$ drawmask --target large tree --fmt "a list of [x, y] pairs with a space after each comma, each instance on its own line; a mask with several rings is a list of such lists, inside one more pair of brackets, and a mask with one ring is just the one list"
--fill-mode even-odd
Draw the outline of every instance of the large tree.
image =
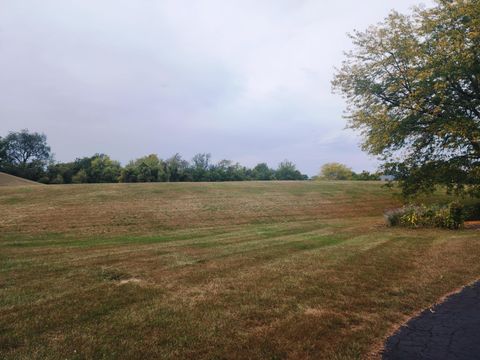
[[11, 132], [5, 137], [0, 139], [0, 170], [14, 175], [34, 180], [39, 180], [44, 173], [48, 162], [51, 158], [50, 147], [48, 146], [46, 136], [35, 132], [31, 133], [27, 130], [23, 130], [18, 132]]
[[404, 15], [394, 12], [381, 23], [364, 31], [356, 31], [351, 35], [355, 49], [348, 53], [342, 66], [337, 72], [333, 82], [334, 88], [345, 96], [349, 106], [347, 112], [350, 127], [361, 131], [364, 137], [363, 149], [384, 160], [385, 170], [395, 175], [402, 186], [405, 195], [411, 195], [421, 191], [431, 191], [438, 185], [445, 185], [451, 190], [480, 195], [480, 0], [438, 0], [433, 8], [415, 8], [410, 14]]

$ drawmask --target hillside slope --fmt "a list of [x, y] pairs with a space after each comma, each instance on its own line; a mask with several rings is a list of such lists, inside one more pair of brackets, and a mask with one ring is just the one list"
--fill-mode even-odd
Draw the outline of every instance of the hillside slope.
[[35, 185], [39, 185], [39, 183], [29, 180], [18, 177], [1, 172], [0, 173], [0, 186], [24, 186]]

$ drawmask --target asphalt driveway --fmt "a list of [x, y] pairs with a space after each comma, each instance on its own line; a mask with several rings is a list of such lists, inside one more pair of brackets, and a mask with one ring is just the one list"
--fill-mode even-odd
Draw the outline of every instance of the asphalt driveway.
[[459, 293], [448, 297], [446, 301], [421, 313], [418, 317], [412, 319], [395, 334], [387, 340], [383, 360], [412, 360], [421, 359], [444, 360], [455, 360], [480, 359], [480, 281], [473, 285], [466, 287]]

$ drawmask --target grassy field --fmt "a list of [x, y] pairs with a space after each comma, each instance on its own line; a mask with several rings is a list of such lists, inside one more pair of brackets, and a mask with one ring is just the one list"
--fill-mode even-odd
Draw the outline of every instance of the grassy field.
[[458, 231], [393, 229], [385, 227], [382, 214], [386, 210], [399, 204], [388, 190], [373, 182], [244, 182], [208, 184], [133, 184], [2, 187], [0, 193], [0, 359], [100, 359], [126, 358], [139, 359], [353, 359], [370, 357], [394, 326], [419, 309], [429, 306], [444, 294], [480, 276], [480, 232], [473, 230]]

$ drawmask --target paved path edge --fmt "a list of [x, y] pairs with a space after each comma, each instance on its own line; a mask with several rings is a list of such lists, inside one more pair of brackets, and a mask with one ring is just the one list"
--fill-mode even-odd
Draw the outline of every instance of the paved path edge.
[[443, 304], [449, 298], [454, 295], [458, 294], [466, 288], [474, 285], [480, 282], [480, 278], [476, 278], [468, 283], [457, 288], [443, 295], [436, 301], [429, 306], [425, 308], [419, 309], [405, 317], [399, 322], [391, 326], [389, 330], [379, 343], [377, 343], [373, 346], [368, 359], [382, 359], [383, 356], [387, 348], [387, 341], [392, 337], [396, 335], [411, 321], [421, 316], [424, 312], [432, 309], [439, 305]]

